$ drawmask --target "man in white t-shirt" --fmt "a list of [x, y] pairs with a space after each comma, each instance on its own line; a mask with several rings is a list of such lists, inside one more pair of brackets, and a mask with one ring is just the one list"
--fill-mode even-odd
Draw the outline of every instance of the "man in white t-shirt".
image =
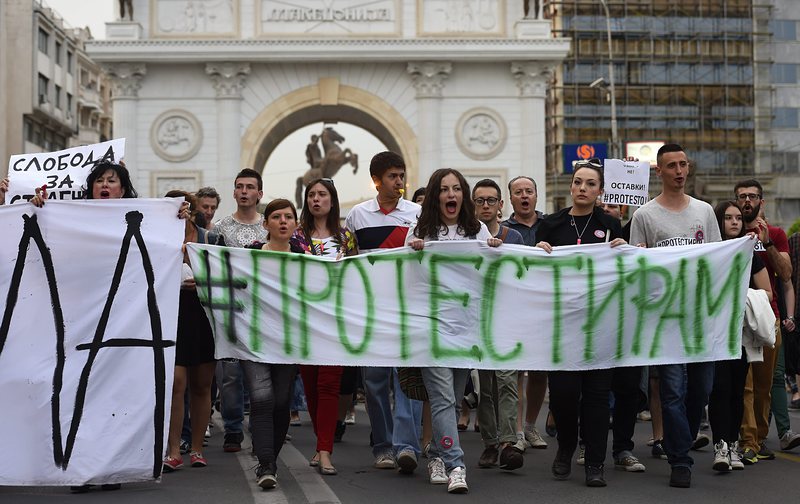
[[[388, 469], [399, 467], [401, 473], [412, 473], [416, 468], [420, 450], [419, 443], [422, 412], [422, 402], [407, 398], [400, 389], [396, 368], [364, 367], [363, 372], [367, 408], [372, 430], [373, 451], [375, 468]], [[400, 155], [387, 151], [375, 154], [370, 164], [370, 174], [378, 193], [376, 198], [359, 204], [352, 208], [346, 219], [345, 226], [355, 234], [361, 253], [382, 249], [403, 247], [409, 229], [418, 217], [421, 207], [403, 198], [405, 187], [405, 163]], [[394, 386], [394, 412], [391, 406], [390, 391], [392, 382]]]
[[[655, 198], [643, 206], [633, 214], [630, 240], [632, 244], [650, 247], [686, 245], [721, 241], [721, 236], [714, 212], [710, 205], [685, 194], [685, 184], [689, 171], [688, 157], [678, 144], [667, 144], [658, 149], [656, 173], [662, 180], [662, 192]], [[714, 361], [688, 364], [658, 365], [664, 434], [663, 444], [671, 467], [670, 486], [688, 488], [691, 484], [691, 469], [693, 461], [689, 451], [697, 435], [703, 411], [708, 401], [714, 378]]]

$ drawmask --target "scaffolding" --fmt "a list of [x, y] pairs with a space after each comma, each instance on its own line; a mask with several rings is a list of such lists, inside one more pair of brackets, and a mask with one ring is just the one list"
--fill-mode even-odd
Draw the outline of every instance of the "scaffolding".
[[[761, 11], [758, 18], [752, 0], [607, 0], [610, 17], [620, 143], [658, 140], [682, 145], [696, 165], [698, 174], [717, 179], [731, 179], [753, 174], [756, 163], [756, 123], [769, 119], [769, 111], [756, 102], [755, 84], [762, 69], [753, 61], [769, 31]], [[555, 0], [547, 5], [556, 35], [573, 39], [571, 51], [555, 78], [548, 101], [548, 165], [554, 172], [561, 173], [563, 144], [589, 142], [610, 142], [610, 109], [607, 90], [589, 87], [590, 83], [601, 77], [608, 81], [608, 47], [605, 15], [599, 0]]]

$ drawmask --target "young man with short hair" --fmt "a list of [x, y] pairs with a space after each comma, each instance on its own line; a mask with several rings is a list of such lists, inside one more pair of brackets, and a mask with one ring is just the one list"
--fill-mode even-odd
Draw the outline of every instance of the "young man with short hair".
[[[518, 408], [517, 370], [479, 370], [480, 396], [477, 415], [481, 434], [485, 447], [479, 459], [478, 466], [482, 468], [489, 468], [499, 464], [500, 469], [513, 470], [522, 466], [524, 462], [521, 450], [515, 446], [517, 439], [516, 432]], [[503, 203], [500, 186], [492, 179], [483, 179], [475, 184], [472, 193], [477, 218], [486, 225], [492, 235], [506, 243], [524, 245], [522, 234], [508, 227], [500, 225], [497, 219], [497, 212], [502, 209]]]
[[[267, 232], [263, 224], [263, 216], [257, 211], [257, 206], [263, 195], [263, 184], [261, 176], [257, 171], [247, 168], [240, 171], [235, 178], [233, 196], [238, 209], [231, 215], [225, 217], [214, 225], [213, 230], [223, 237], [227, 246], [244, 248], [257, 241], [266, 241]], [[238, 361], [221, 360], [218, 370], [218, 377], [225, 433], [223, 445], [224, 452], [237, 452], [241, 450], [241, 444], [244, 438], [243, 430], [244, 410], [244, 391], [242, 370]]]
[[756, 180], [750, 179], [735, 184], [734, 193], [737, 204], [740, 208], [746, 230], [757, 234], [756, 252], [765, 264], [769, 275], [773, 296], [771, 304], [776, 317], [776, 342], [773, 348], [764, 346], [763, 361], [751, 364], [744, 393], [745, 406], [741, 429], [742, 462], [749, 466], [761, 460], [770, 460], [775, 458], [774, 454], [766, 445], [765, 441], [769, 433], [770, 409], [774, 415], [782, 450], [788, 450], [800, 445], [800, 435], [791, 431], [784, 385], [784, 364], [782, 339], [783, 329], [794, 330], [794, 316], [788, 317], [781, 324], [781, 318], [777, 293], [783, 282], [791, 279], [792, 271], [788, 241], [785, 232], [779, 227], [771, 226], [759, 215], [765, 204], [762, 185]]
[[[660, 148], [657, 154], [656, 175], [662, 179], [662, 190], [660, 194], [633, 214], [631, 229], [631, 244], [652, 247], [706, 243], [721, 241], [721, 235], [714, 212], [710, 205], [685, 194], [685, 185], [689, 169], [689, 161], [683, 149], [678, 144], [666, 144]], [[664, 430], [664, 447], [671, 467], [670, 486], [685, 488], [691, 487], [691, 469], [694, 461], [688, 453], [698, 433], [702, 415], [710, 394], [714, 377], [714, 361], [686, 364], [674, 364], [658, 366]]]
[[[400, 388], [396, 369], [384, 367], [363, 367], [363, 374], [367, 408], [372, 430], [374, 465], [380, 469], [391, 469], [398, 466], [401, 473], [411, 473], [416, 469], [418, 458], [421, 452], [419, 445], [419, 432], [422, 415], [422, 402], [407, 398]], [[419, 205], [404, 199], [406, 167], [402, 157], [390, 151], [375, 154], [370, 163], [370, 174], [377, 191], [376, 198], [361, 203], [352, 208], [346, 218], [345, 226], [355, 234], [360, 252], [364, 253], [380, 249], [404, 247], [408, 230], [417, 219], [421, 209]], [[391, 407], [390, 392], [394, 385], [394, 412]]]

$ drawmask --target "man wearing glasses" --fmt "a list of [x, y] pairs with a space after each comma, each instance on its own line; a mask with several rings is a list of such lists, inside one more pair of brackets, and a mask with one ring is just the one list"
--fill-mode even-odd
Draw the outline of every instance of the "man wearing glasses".
[[[787, 400], [784, 388], [784, 373], [781, 331], [782, 326], [789, 331], [794, 330], [794, 317], [790, 312], [787, 319], [776, 324], [776, 343], [774, 348], [764, 347], [764, 362], [752, 363], [744, 394], [745, 407], [741, 431], [742, 461], [749, 466], [761, 460], [771, 460], [776, 457], [764, 442], [769, 432], [769, 414], [771, 408], [774, 415], [779, 436], [781, 449], [788, 450], [800, 445], [800, 435], [790, 431]], [[756, 251], [767, 267], [773, 293], [777, 293], [783, 282], [791, 279], [792, 270], [787, 237], [781, 228], [769, 225], [759, 215], [764, 205], [762, 185], [756, 180], [745, 180], [736, 184], [734, 191], [737, 203], [741, 210], [746, 230], [756, 234], [759, 240], [756, 246]], [[779, 296], [774, 295], [771, 304], [777, 320], [781, 320], [778, 303]], [[792, 298], [787, 304], [795, 305]]]

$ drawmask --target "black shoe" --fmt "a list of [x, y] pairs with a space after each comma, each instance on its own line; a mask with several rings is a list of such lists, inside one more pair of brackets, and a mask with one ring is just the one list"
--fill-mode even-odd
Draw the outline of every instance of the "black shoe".
[[121, 484], [117, 483], [118, 484], [105, 484], [101, 485], [101, 490], [106, 491], [115, 491], [120, 489], [121, 488]]
[[334, 442], [337, 443], [341, 442], [347, 426], [345, 423], [346, 422], [338, 421], [337, 422], [336, 428], [334, 436]]
[[483, 451], [479, 459], [478, 466], [480, 468], [490, 468], [495, 466], [498, 462], [498, 458], [499, 454], [497, 446], [487, 446]]
[[512, 445], [508, 444], [502, 449], [499, 456], [499, 468], [506, 470], [514, 470], [522, 467], [524, 460], [522, 452]]
[[70, 486], [70, 492], [72, 493], [79, 494], [86, 493], [90, 491], [91, 485], [86, 485], [74, 486]]
[[224, 437], [223, 448], [224, 451], [229, 453], [238, 452], [241, 450], [241, 444], [244, 439], [244, 434], [240, 432], [238, 433], [226, 433]]
[[555, 479], [560, 480], [565, 480], [569, 478], [571, 471], [572, 456], [569, 454], [559, 449], [551, 467], [552, 473]]
[[588, 463], [585, 467], [586, 482], [586, 486], [591, 487], [603, 487], [608, 486], [604, 478], [604, 472], [603, 465], [588, 465]]
[[557, 437], [557, 431], [554, 419], [551, 412], [549, 412], [546, 421], [545, 430], [547, 435], [554, 438]]
[[671, 487], [684, 488], [689, 488], [691, 485], [691, 470], [689, 467], [681, 466], [673, 466], [671, 470], [670, 480], [669, 484]]

